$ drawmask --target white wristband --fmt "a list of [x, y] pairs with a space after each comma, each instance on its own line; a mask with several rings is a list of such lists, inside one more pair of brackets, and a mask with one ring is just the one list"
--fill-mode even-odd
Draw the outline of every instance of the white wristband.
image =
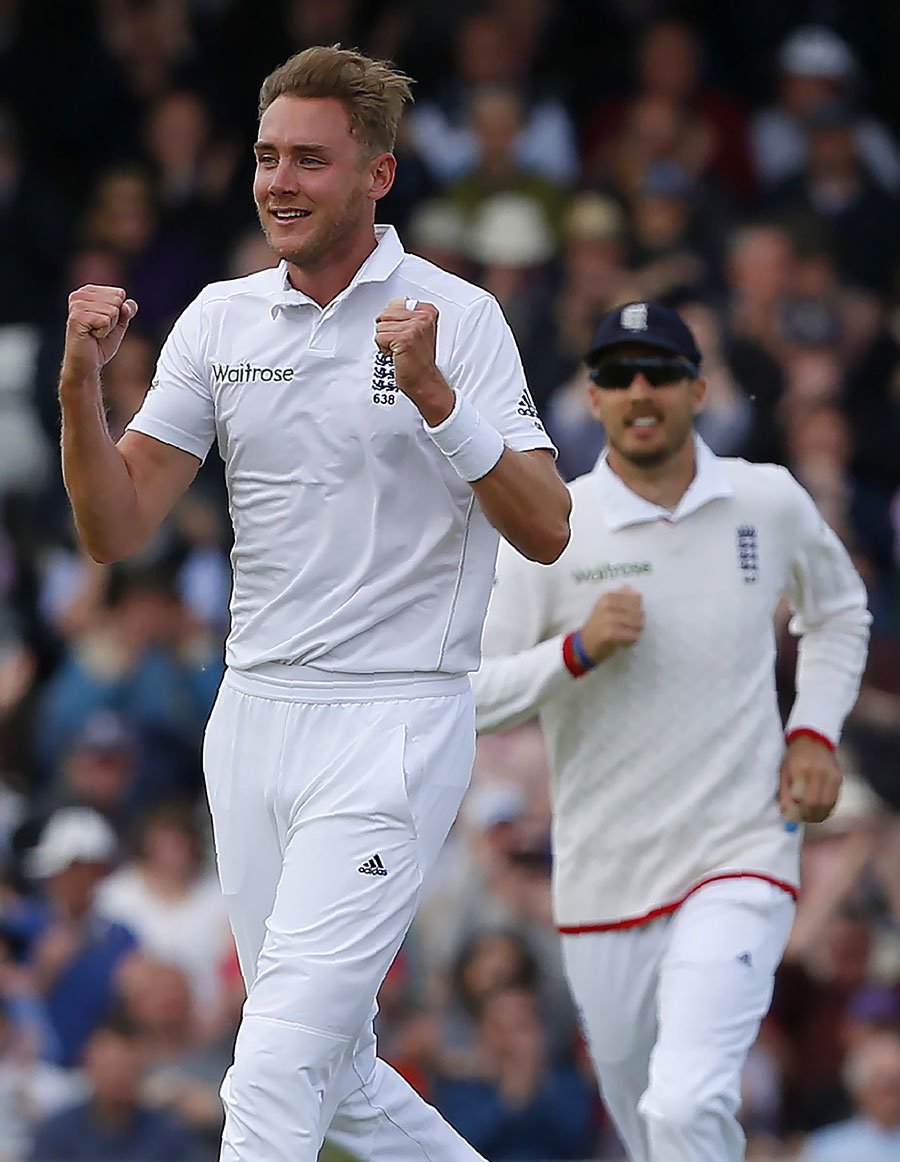
[[484, 477], [498, 462], [505, 448], [503, 437], [489, 422], [484, 419], [470, 401], [460, 393], [455, 391], [456, 401], [453, 409], [448, 417], [434, 428], [424, 424], [425, 431], [448, 459], [455, 470], [465, 481], [471, 483]]

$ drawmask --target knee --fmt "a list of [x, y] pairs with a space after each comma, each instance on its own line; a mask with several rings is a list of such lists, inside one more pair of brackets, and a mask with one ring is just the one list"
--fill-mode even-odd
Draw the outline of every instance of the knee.
[[652, 1071], [650, 1083], [640, 1102], [640, 1112], [647, 1121], [677, 1137], [690, 1136], [693, 1129], [711, 1121], [729, 1120], [736, 1116], [739, 1106], [739, 1096], [725, 1075], [719, 1078], [674, 1062], [670, 1067], [657, 1068]]
[[286, 1021], [249, 1014], [242, 1021], [235, 1046], [234, 1060], [225, 1085], [230, 1095], [255, 1093], [269, 1086], [285, 1073], [305, 1075], [315, 1089], [324, 1089], [347, 1047], [345, 1039], [335, 1037], [324, 1030], [318, 1030]]

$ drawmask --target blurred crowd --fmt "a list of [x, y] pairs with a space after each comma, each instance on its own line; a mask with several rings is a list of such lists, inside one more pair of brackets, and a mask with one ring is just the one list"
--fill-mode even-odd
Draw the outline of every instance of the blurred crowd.
[[[417, 102], [400, 127], [398, 182], [379, 210], [409, 248], [496, 294], [518, 339], [532, 391], [568, 479], [591, 469], [604, 439], [588, 412], [583, 353], [598, 315], [625, 300], [658, 297], [677, 307], [698, 334], [710, 389], [699, 431], [717, 453], [787, 464], [843, 539], [867, 582], [874, 619], [870, 664], [841, 751], [847, 782], [835, 817], [808, 834], [801, 906], [772, 1007], [746, 1071], [743, 1117], [753, 1158], [900, 1161], [900, 324], [900, 80], [892, 54], [900, 13], [888, 0], [844, 6], [807, 1], [672, 5], [662, 0], [497, 0], [457, 5], [411, 0], [0, 0], [0, 1162], [142, 1162], [214, 1159], [221, 1118], [217, 1089], [228, 1061], [244, 995], [215, 875], [198, 758], [203, 729], [220, 678], [229, 589], [229, 524], [220, 464], [210, 456], [192, 489], [138, 560], [108, 569], [78, 550], [58, 466], [56, 384], [68, 292], [85, 282], [125, 286], [141, 310], [103, 381], [110, 428], [117, 436], [141, 403], [166, 329], [204, 283], [271, 266], [250, 199], [256, 96], [261, 78], [294, 50], [335, 41], [394, 59], [417, 79]], [[383, 1054], [492, 1162], [622, 1157], [589, 1072], [550, 917], [547, 777], [540, 731], [534, 724], [480, 741], [472, 789], [424, 898], [421, 915], [381, 989], [378, 1031]], [[794, 653], [785, 617], [779, 623], [781, 700], [790, 706]]]

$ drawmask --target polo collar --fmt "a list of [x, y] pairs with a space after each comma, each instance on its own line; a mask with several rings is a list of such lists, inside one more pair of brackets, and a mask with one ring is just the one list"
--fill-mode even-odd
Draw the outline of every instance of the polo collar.
[[627, 526], [661, 520], [676, 524], [713, 500], [733, 496], [733, 490], [724, 473], [719, 459], [695, 433], [694, 440], [697, 466], [694, 478], [674, 510], [670, 511], [639, 496], [629, 489], [608, 465], [605, 449], [592, 473], [599, 500], [600, 515], [611, 531], [618, 531]]
[[[395, 228], [390, 225], [375, 225], [376, 247], [363, 263], [347, 287], [333, 300], [333, 304], [344, 298], [357, 286], [368, 283], [384, 282], [395, 272], [405, 257], [405, 252]], [[271, 307], [271, 314], [273, 319], [280, 309], [311, 305], [320, 310], [328, 308], [321, 308], [315, 301], [292, 286], [289, 279], [287, 260], [281, 260], [276, 268], [277, 276], [276, 288]]]

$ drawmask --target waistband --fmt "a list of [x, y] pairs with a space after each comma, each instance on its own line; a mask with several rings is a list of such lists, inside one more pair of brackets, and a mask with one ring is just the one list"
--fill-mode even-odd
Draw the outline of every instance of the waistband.
[[251, 670], [226, 669], [223, 684], [244, 693], [274, 700], [321, 703], [334, 702], [363, 702], [440, 697], [465, 693], [471, 689], [468, 674], [453, 675], [430, 672], [404, 672], [375, 674], [335, 673], [307, 665], [276, 663], [261, 663]]

